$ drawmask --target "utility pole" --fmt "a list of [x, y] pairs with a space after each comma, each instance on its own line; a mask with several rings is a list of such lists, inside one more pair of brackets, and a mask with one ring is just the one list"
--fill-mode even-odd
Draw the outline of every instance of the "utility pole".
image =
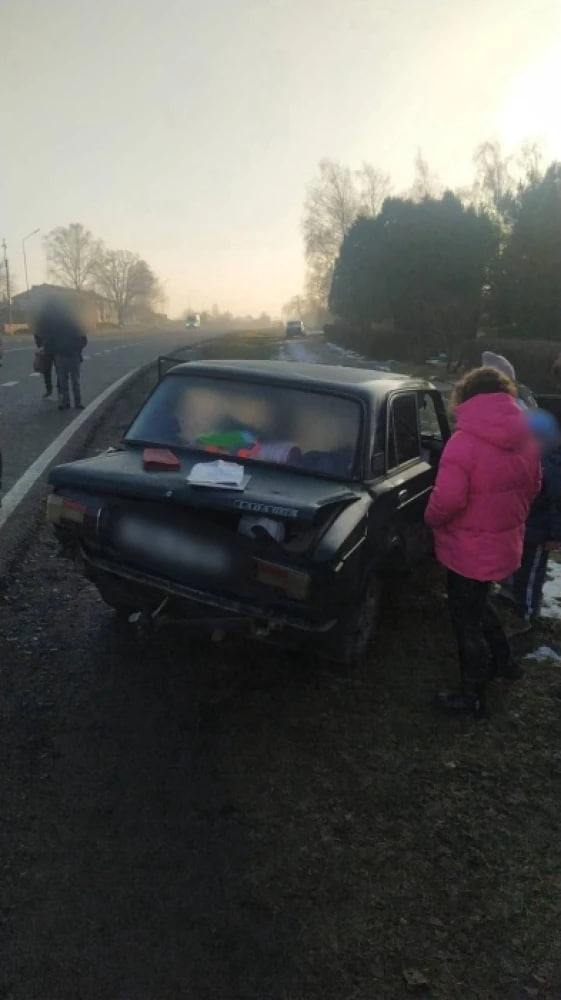
[[10, 283], [9, 264], [7, 254], [7, 247], [5, 237], [2, 246], [4, 253], [4, 261], [6, 276], [6, 291], [8, 303], [9, 321], [9, 332], [11, 335], [13, 326], [12, 319], [12, 303], [10, 287]]
[[29, 286], [28, 273], [26, 251], [25, 245], [27, 240], [31, 237], [35, 235], [41, 231], [37, 228], [22, 239], [22, 249], [23, 255], [26, 286], [27, 291], [29, 291]]

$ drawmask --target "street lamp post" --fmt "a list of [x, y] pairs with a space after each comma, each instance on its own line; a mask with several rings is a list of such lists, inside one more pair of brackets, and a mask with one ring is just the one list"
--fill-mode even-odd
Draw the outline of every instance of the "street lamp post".
[[9, 333], [13, 334], [13, 326], [12, 319], [13, 315], [10, 282], [10, 278], [9, 263], [7, 255], [7, 247], [5, 237], [2, 244], [6, 279], [6, 291], [8, 304], [9, 320], [8, 327], [9, 325]]
[[22, 241], [22, 246], [24, 265], [25, 276], [26, 286], [27, 291], [29, 291], [29, 287], [28, 274], [26, 254], [25, 244], [28, 239], [41, 231], [37, 228], [24, 237]]

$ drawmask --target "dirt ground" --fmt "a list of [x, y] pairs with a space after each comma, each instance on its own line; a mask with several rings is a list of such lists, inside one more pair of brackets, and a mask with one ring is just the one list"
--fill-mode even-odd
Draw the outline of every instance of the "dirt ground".
[[[0, 601], [1, 818], [0, 997], [5, 1000], [395, 1000], [413, 995], [428, 1000], [554, 1000], [561, 997], [561, 775], [559, 667], [550, 661], [528, 664], [526, 678], [515, 686], [495, 685], [490, 720], [475, 722], [435, 716], [430, 707], [432, 693], [455, 680], [456, 665], [440, 572], [428, 566], [387, 597], [382, 623], [366, 668], [351, 676], [266, 646], [234, 641], [218, 646], [173, 627], [140, 644], [116, 629], [111, 612], [68, 563], [60, 560], [50, 531], [39, 528]], [[90, 453], [115, 441], [136, 403], [132, 393], [119, 402], [88, 446]], [[555, 646], [559, 639], [554, 625], [546, 641]]]

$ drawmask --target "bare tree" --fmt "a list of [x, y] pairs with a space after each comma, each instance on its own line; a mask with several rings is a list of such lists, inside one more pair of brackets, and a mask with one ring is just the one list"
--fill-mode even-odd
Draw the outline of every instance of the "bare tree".
[[120, 327], [129, 316], [133, 307], [148, 306], [153, 302], [158, 293], [158, 281], [147, 263], [137, 255], [125, 250], [110, 250], [104, 252], [98, 260], [95, 270], [95, 279], [97, 288], [107, 299], [113, 303], [117, 311]]
[[296, 319], [301, 319], [309, 329], [317, 329], [323, 326], [328, 320], [329, 312], [325, 305], [305, 294], [293, 296], [282, 308], [281, 313], [282, 318], [286, 321]]
[[365, 162], [360, 170], [356, 171], [359, 188], [359, 211], [368, 216], [374, 216], [378, 215], [386, 198], [390, 195], [392, 186], [390, 176], [377, 168], [373, 165]]
[[154, 290], [152, 296], [152, 301], [161, 313], [165, 314], [167, 310], [169, 301], [169, 295], [167, 289], [167, 279], [162, 282], [156, 279]]
[[478, 146], [473, 157], [476, 171], [475, 188], [475, 200], [490, 209], [497, 215], [502, 215], [506, 204], [512, 196], [515, 185], [511, 170], [512, 156], [505, 154], [499, 139], [485, 141]]
[[79, 223], [71, 223], [70, 225], [53, 229], [44, 239], [44, 243], [46, 251], [49, 276], [65, 286], [80, 291], [91, 286], [98, 261], [102, 251], [102, 243], [94, 238], [91, 232]]
[[319, 175], [310, 186], [305, 204], [303, 226], [306, 256], [308, 267], [308, 291], [312, 297], [326, 303], [329, 293], [334, 264], [342, 241], [356, 217], [358, 209], [358, 197], [351, 170], [332, 160], [324, 159], [319, 163]]
[[539, 141], [526, 140], [521, 144], [517, 160], [517, 164], [522, 174], [522, 180], [527, 182], [533, 184], [540, 180], [543, 176], [542, 162], [544, 154], [542, 145]]
[[281, 317], [287, 321], [293, 319], [302, 319], [303, 306], [304, 306], [306, 300], [304, 295], [295, 295], [283, 305], [281, 312]]
[[421, 201], [426, 198], [437, 197], [441, 192], [442, 186], [436, 174], [430, 168], [428, 162], [424, 157], [420, 148], [417, 151], [414, 162], [415, 171], [413, 184], [411, 190], [411, 198], [415, 201]]
[[5, 263], [0, 251], [0, 303], [8, 301], [8, 284], [10, 291], [10, 298], [13, 298], [18, 292], [18, 283], [17, 278], [14, 277], [14, 273], [10, 264], [8, 264], [9, 272], [7, 276]]

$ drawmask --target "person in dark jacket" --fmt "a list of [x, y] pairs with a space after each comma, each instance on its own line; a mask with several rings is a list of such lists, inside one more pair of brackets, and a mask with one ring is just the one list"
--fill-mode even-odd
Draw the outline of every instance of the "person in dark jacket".
[[517, 396], [519, 404], [523, 409], [537, 408], [537, 403], [531, 390], [526, 386], [517, 380], [515, 370], [510, 361], [503, 356], [490, 351], [484, 351], [482, 354], [482, 365], [493, 368], [501, 372], [511, 379], [515, 384], [517, 388]]
[[537, 439], [542, 453], [542, 487], [531, 507], [527, 519], [521, 567], [513, 577], [513, 597], [523, 630], [529, 630], [538, 616], [542, 600], [548, 560], [551, 551], [561, 548], [561, 440], [558, 422], [552, 414], [545, 410], [536, 409], [528, 411], [528, 419], [531, 430]]
[[82, 409], [80, 379], [80, 367], [82, 359], [82, 352], [87, 343], [87, 338], [76, 319], [57, 302], [52, 300], [43, 307], [37, 319], [36, 328], [46, 354], [54, 357], [59, 385], [60, 397], [59, 409], [64, 410], [70, 408], [70, 399], [69, 382], [71, 386], [75, 409]]
[[[53, 385], [52, 374], [55, 364], [55, 360], [54, 356], [46, 352], [42, 338], [36, 331], [34, 337], [37, 349], [42, 353], [42, 372], [45, 388], [44, 398], [51, 398], [53, 391]], [[60, 402], [60, 389], [57, 374], [57, 393]]]

